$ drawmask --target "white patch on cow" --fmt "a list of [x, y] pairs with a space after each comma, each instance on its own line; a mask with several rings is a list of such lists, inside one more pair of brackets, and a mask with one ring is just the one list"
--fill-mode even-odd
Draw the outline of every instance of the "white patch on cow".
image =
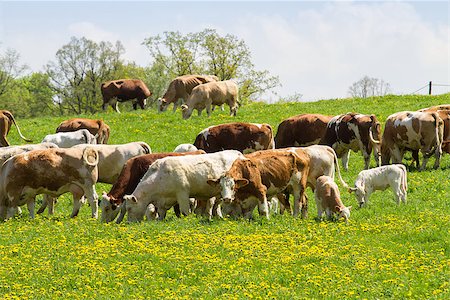
[[261, 129], [263, 125], [258, 123], [249, 123], [256, 126], [260, 129]]
[[206, 140], [208, 138], [209, 134], [210, 127], [211, 128], [215, 126], [211, 126], [201, 131], [199, 134], [203, 135], [203, 138]]
[[[356, 124], [348, 123], [348, 126], [351, 131], [355, 134], [355, 139], [351, 140], [349, 147], [349, 148], [355, 152], [359, 152], [357, 151], [360, 150], [362, 151], [364, 149], [361, 138], [361, 134], [360, 134], [358, 126]], [[365, 157], [366, 156], [370, 154], [365, 153]]]

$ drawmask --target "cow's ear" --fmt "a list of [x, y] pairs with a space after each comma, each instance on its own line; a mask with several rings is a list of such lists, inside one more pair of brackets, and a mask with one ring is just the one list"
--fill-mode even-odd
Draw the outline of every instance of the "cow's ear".
[[126, 195], [122, 198], [124, 198], [124, 200], [132, 202], [137, 203], [137, 198], [133, 195]]
[[352, 206], [349, 206], [347, 207], [349, 211], [352, 209]]
[[348, 190], [349, 193], [355, 192], [357, 189], [358, 188], [353, 187], [349, 187]]
[[184, 110], [188, 109], [188, 106], [184, 104], [182, 106], [181, 104], [181, 109]]
[[241, 188], [247, 185], [250, 182], [246, 179], [236, 179], [235, 182], [235, 187], [237, 188]]
[[211, 186], [217, 186], [215, 185], [219, 184], [219, 179], [211, 179], [207, 180], [207, 183]]

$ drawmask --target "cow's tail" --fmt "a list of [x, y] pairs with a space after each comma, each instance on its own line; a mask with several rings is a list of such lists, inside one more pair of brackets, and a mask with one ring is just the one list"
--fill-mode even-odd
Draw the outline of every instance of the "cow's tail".
[[407, 171], [405, 166], [404, 165], [400, 165], [401, 170], [402, 168], [402, 174], [403, 172], [402, 176], [401, 183], [403, 191], [406, 192], [407, 190]]
[[99, 156], [98, 151], [91, 147], [86, 147], [83, 151], [83, 159], [85, 164], [89, 166], [95, 167], [98, 164], [99, 160]]
[[32, 140], [27, 138], [23, 136], [18, 125], [15, 120], [14, 116], [8, 111], [3, 111], [4, 114], [8, 116], [8, 117], [16, 127], [19, 135], [21, 138], [27, 142], [33, 142]]
[[97, 131], [96, 138], [99, 144], [107, 144], [109, 137], [110, 133], [110, 129], [109, 127], [104, 121], [100, 120], [98, 122], [99, 126], [98, 133]]
[[268, 124], [264, 124], [269, 128], [270, 132], [270, 141], [268, 145], [268, 149], [275, 149], [275, 142], [274, 138], [273, 131], [272, 127]]
[[[439, 126], [442, 121], [438, 114], [436, 113], [432, 113], [433, 117], [435, 121], [436, 140], [436, 147], [441, 147], [443, 142], [443, 132], [440, 132], [440, 126]], [[441, 131], [443, 130], [441, 127]]]
[[152, 152], [150, 147], [147, 143], [143, 142], [139, 142], [139, 143], [144, 150], [145, 154], [151, 154]]
[[341, 175], [339, 164], [337, 156], [335, 152], [331, 147], [329, 150], [330, 151], [331, 151], [333, 155], [334, 159], [334, 162], [336, 167], [336, 171], [338, 175], [340, 181], [344, 187], [344, 188], [349, 189], [350, 187], [343, 179]]

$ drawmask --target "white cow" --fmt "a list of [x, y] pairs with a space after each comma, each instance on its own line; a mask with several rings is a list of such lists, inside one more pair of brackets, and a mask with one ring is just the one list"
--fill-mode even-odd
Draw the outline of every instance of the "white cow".
[[97, 144], [96, 137], [92, 134], [86, 129], [81, 129], [76, 131], [70, 132], [60, 132], [53, 134], [46, 135], [42, 141], [42, 143], [48, 142], [53, 143], [57, 145], [61, 148], [69, 148], [76, 145], [81, 144]]
[[[211, 198], [220, 196], [220, 190], [218, 186], [211, 186], [206, 182], [212, 178], [218, 178], [228, 170], [237, 158], [244, 158], [242, 154], [235, 150], [227, 150], [214, 153], [191, 156], [169, 157], [158, 160], [152, 164], [132, 194], [125, 196], [129, 222], [138, 221], [142, 220], [147, 207], [151, 203], [156, 207], [158, 214], [158, 220], [165, 219], [166, 211], [177, 203], [179, 204], [181, 212], [186, 215], [190, 213], [190, 197], [199, 198]], [[212, 218], [214, 203], [208, 202], [205, 208], [210, 218]]]
[[363, 206], [368, 201], [370, 194], [377, 190], [384, 190], [390, 186], [393, 190], [397, 203], [403, 202], [406, 203], [407, 191], [407, 174], [406, 167], [401, 164], [394, 164], [374, 168], [368, 170], [364, 170], [359, 173], [355, 182], [355, 187], [348, 190], [351, 192], [355, 192], [355, 195], [360, 206]]
[[0, 166], [8, 159], [13, 156], [21, 153], [33, 150], [39, 150], [51, 148], [58, 148], [57, 144], [51, 143], [42, 143], [38, 144], [32, 144], [17, 146], [0, 147]]
[[192, 144], [184, 143], [186, 144], [181, 144], [176, 147], [173, 151], [174, 152], [190, 152], [199, 150], [197, 148], [197, 147]]

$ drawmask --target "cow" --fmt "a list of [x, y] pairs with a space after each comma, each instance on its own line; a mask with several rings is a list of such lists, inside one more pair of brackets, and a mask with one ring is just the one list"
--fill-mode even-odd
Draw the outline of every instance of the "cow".
[[245, 123], [241, 122], [236, 122], [234, 123], [230, 123], [211, 126], [201, 131], [197, 136], [194, 142], [194, 146], [209, 153], [230, 149], [237, 150], [243, 153], [248, 153], [259, 150], [274, 149], [274, 144], [272, 127], [268, 124]]
[[142, 110], [145, 108], [146, 103], [146, 99], [152, 95], [152, 93], [143, 81], [138, 79], [121, 79], [117, 80], [114, 80], [101, 83], [101, 91], [103, 98], [103, 102], [102, 109], [106, 110], [108, 103], [112, 106], [116, 112], [120, 113], [119, 108], [118, 110], [117, 102], [122, 102], [132, 100], [133, 109], [136, 110], [138, 103]]
[[[436, 106], [419, 110], [421, 112], [436, 112], [442, 120], [444, 124], [443, 138], [442, 151], [450, 154], [450, 105], [438, 105], [440, 106]], [[418, 153], [414, 153], [413, 157], [418, 157]]]
[[158, 106], [158, 112], [162, 112], [166, 110], [171, 103], [173, 103], [173, 112], [175, 112], [178, 106], [178, 100], [182, 98], [185, 103], [192, 91], [192, 89], [201, 84], [209, 82], [218, 81], [218, 77], [211, 75], [183, 75], [178, 77], [171, 81], [166, 92], [165, 93], [162, 98], [158, 99], [157, 108]]
[[441, 110], [450, 110], [450, 104], [443, 104], [441, 105], [433, 106], [426, 108], [421, 109], [418, 111], [425, 112], [433, 112]]
[[301, 115], [294, 116], [284, 120], [279, 124], [275, 138], [275, 144], [276, 148], [298, 147], [307, 146], [318, 144], [324, 136], [327, 129], [328, 122], [332, 119], [332, 116], [317, 114], [299, 114]]
[[23, 136], [18, 125], [17, 124], [13, 115], [10, 111], [4, 110], [0, 110], [0, 147], [3, 147], [10, 146], [10, 144], [6, 138], [10, 130], [12, 124], [14, 124], [16, 127], [19, 135], [24, 141], [29, 142], [33, 142], [33, 141]]
[[81, 144], [97, 144], [96, 137], [90, 133], [87, 129], [81, 129], [76, 131], [70, 132], [61, 132], [53, 134], [46, 135], [43, 139], [41, 143], [52, 143], [56, 144], [59, 148], [69, 148], [76, 145]]
[[185, 143], [177, 146], [173, 151], [174, 152], [180, 153], [185, 152], [189, 152], [198, 151], [197, 147], [192, 144]]
[[[99, 144], [101, 145], [80, 144], [73, 147], [79, 149], [91, 148], [97, 151], [99, 159], [98, 166], [98, 178], [97, 182], [103, 183], [114, 184], [117, 180], [123, 167], [127, 161], [129, 159], [136, 156], [146, 154], [150, 154], [151, 150], [149, 145], [143, 142], [130, 142], [132, 143], [113, 145], [109, 145]], [[42, 204], [38, 211], [39, 214], [43, 212], [49, 204], [49, 214], [53, 214], [53, 210], [50, 210], [53, 206], [55, 199], [51, 199], [50, 197], [45, 197]]]
[[[191, 155], [163, 158], [156, 161], [152, 164], [132, 194], [124, 196], [129, 222], [141, 221], [148, 205], [151, 203], [156, 207], [158, 214], [158, 220], [164, 220], [166, 211], [176, 204], [178, 204], [181, 212], [185, 215], [190, 214], [190, 198], [211, 198], [220, 196], [220, 188], [211, 186], [207, 183], [210, 178], [217, 178], [228, 170], [236, 159], [244, 156], [240, 152], [233, 150], [226, 150], [221, 152], [198, 155]], [[215, 203], [207, 202], [207, 210], [210, 220], [212, 217], [212, 211]]]
[[436, 112], [424, 112], [404, 111], [398, 112], [387, 117], [381, 143], [382, 165], [388, 165], [392, 159], [392, 163], [401, 163], [406, 150], [415, 151], [421, 151], [424, 157], [422, 165], [419, 167], [418, 158], [416, 161], [417, 167], [421, 170], [425, 169], [427, 163], [430, 157], [434, 155], [435, 159], [434, 169], [439, 168], [442, 151], [442, 147], [444, 127], [443, 121]]
[[[304, 195], [307, 183], [309, 167], [309, 159], [308, 155], [300, 150], [295, 151], [276, 149], [278, 150], [265, 150], [252, 153], [246, 154], [244, 158], [236, 159], [230, 169], [223, 175], [212, 179], [207, 182], [212, 186], [220, 186], [222, 199], [223, 202], [228, 203], [236, 202], [240, 203], [245, 217], [251, 219], [253, 209], [257, 205], [261, 215], [269, 219], [268, 204], [267, 198], [278, 195], [288, 188], [294, 193], [294, 216], [297, 216], [301, 209], [302, 217], [307, 217], [307, 205]], [[283, 201], [283, 197], [279, 197], [280, 201]]]
[[370, 156], [372, 149], [377, 167], [381, 164], [380, 152], [380, 145], [379, 138], [381, 135], [381, 126], [375, 115], [366, 115], [355, 113], [347, 113], [333, 117], [329, 122], [324, 136], [320, 144], [326, 145], [331, 147], [335, 150], [337, 157], [342, 159], [342, 163], [345, 170], [348, 170], [348, 162], [350, 153], [350, 149], [355, 152], [361, 151], [363, 155], [365, 164], [365, 169], [368, 169], [370, 164]]
[[212, 106], [226, 104], [230, 107], [230, 115], [235, 117], [237, 113], [239, 92], [237, 84], [232, 80], [227, 80], [225, 81], [211, 82], [199, 85], [193, 89], [191, 94], [187, 100], [186, 103], [181, 106], [183, 119], [189, 119], [195, 108], [200, 116], [202, 110], [206, 108], [207, 115], [210, 116]]
[[364, 170], [359, 173], [355, 181], [354, 186], [349, 189], [349, 192], [354, 192], [357, 200], [360, 206], [361, 207], [367, 203], [371, 194], [377, 190], [384, 190], [390, 187], [393, 191], [398, 205], [401, 201], [406, 204], [407, 190], [407, 174], [406, 167], [401, 164], [392, 164], [394, 165], [389, 165], [373, 168], [369, 170]]
[[53, 148], [57, 148], [59, 147], [55, 144], [51, 143], [42, 143], [38, 144], [32, 144], [17, 146], [12, 146], [4, 147], [0, 148], [0, 167], [6, 160], [15, 155], [25, 152], [33, 150], [37, 150]]
[[351, 205], [348, 207], [344, 206], [341, 200], [340, 193], [337, 185], [331, 177], [324, 175], [317, 178], [315, 193], [315, 197], [318, 213], [318, 219], [322, 221], [323, 212], [325, 212], [328, 219], [332, 219], [333, 215], [337, 214], [337, 219], [344, 218], [347, 223], [350, 216]]
[[110, 134], [110, 128], [103, 120], [99, 120], [80, 118], [75, 118], [67, 120], [60, 123], [56, 130], [56, 133], [61, 132], [69, 132], [76, 131], [80, 129], [86, 129], [97, 138], [97, 144], [107, 144]]
[[[135, 189], [142, 178], [152, 163], [159, 159], [170, 156], [176, 156], [191, 155], [204, 154], [204, 151], [200, 150], [200, 151], [185, 153], [160, 153], [140, 155], [129, 159], [123, 167], [117, 180], [113, 185], [110, 191], [102, 194], [102, 200], [100, 204], [102, 209], [102, 214], [101, 219], [105, 222], [110, 222], [114, 220], [122, 207], [123, 202], [123, 196], [127, 194], [131, 194]], [[124, 215], [121, 215], [117, 222], [120, 223]], [[175, 211], [179, 216], [179, 211]]]
[[73, 209], [71, 217], [76, 217], [82, 204], [81, 199], [85, 194], [92, 208], [92, 217], [97, 219], [98, 211], [98, 197], [95, 190], [95, 185], [98, 173], [97, 164], [99, 159], [97, 151], [91, 148], [80, 149], [72, 148], [52, 148], [54, 149], [34, 150], [13, 156], [5, 162], [0, 171], [0, 220], [4, 220], [9, 216], [7, 212], [22, 205], [27, 204], [30, 213], [30, 217], [34, 218], [35, 197], [39, 194], [47, 194], [54, 197], [57, 197], [67, 192], [71, 192], [73, 196]]

